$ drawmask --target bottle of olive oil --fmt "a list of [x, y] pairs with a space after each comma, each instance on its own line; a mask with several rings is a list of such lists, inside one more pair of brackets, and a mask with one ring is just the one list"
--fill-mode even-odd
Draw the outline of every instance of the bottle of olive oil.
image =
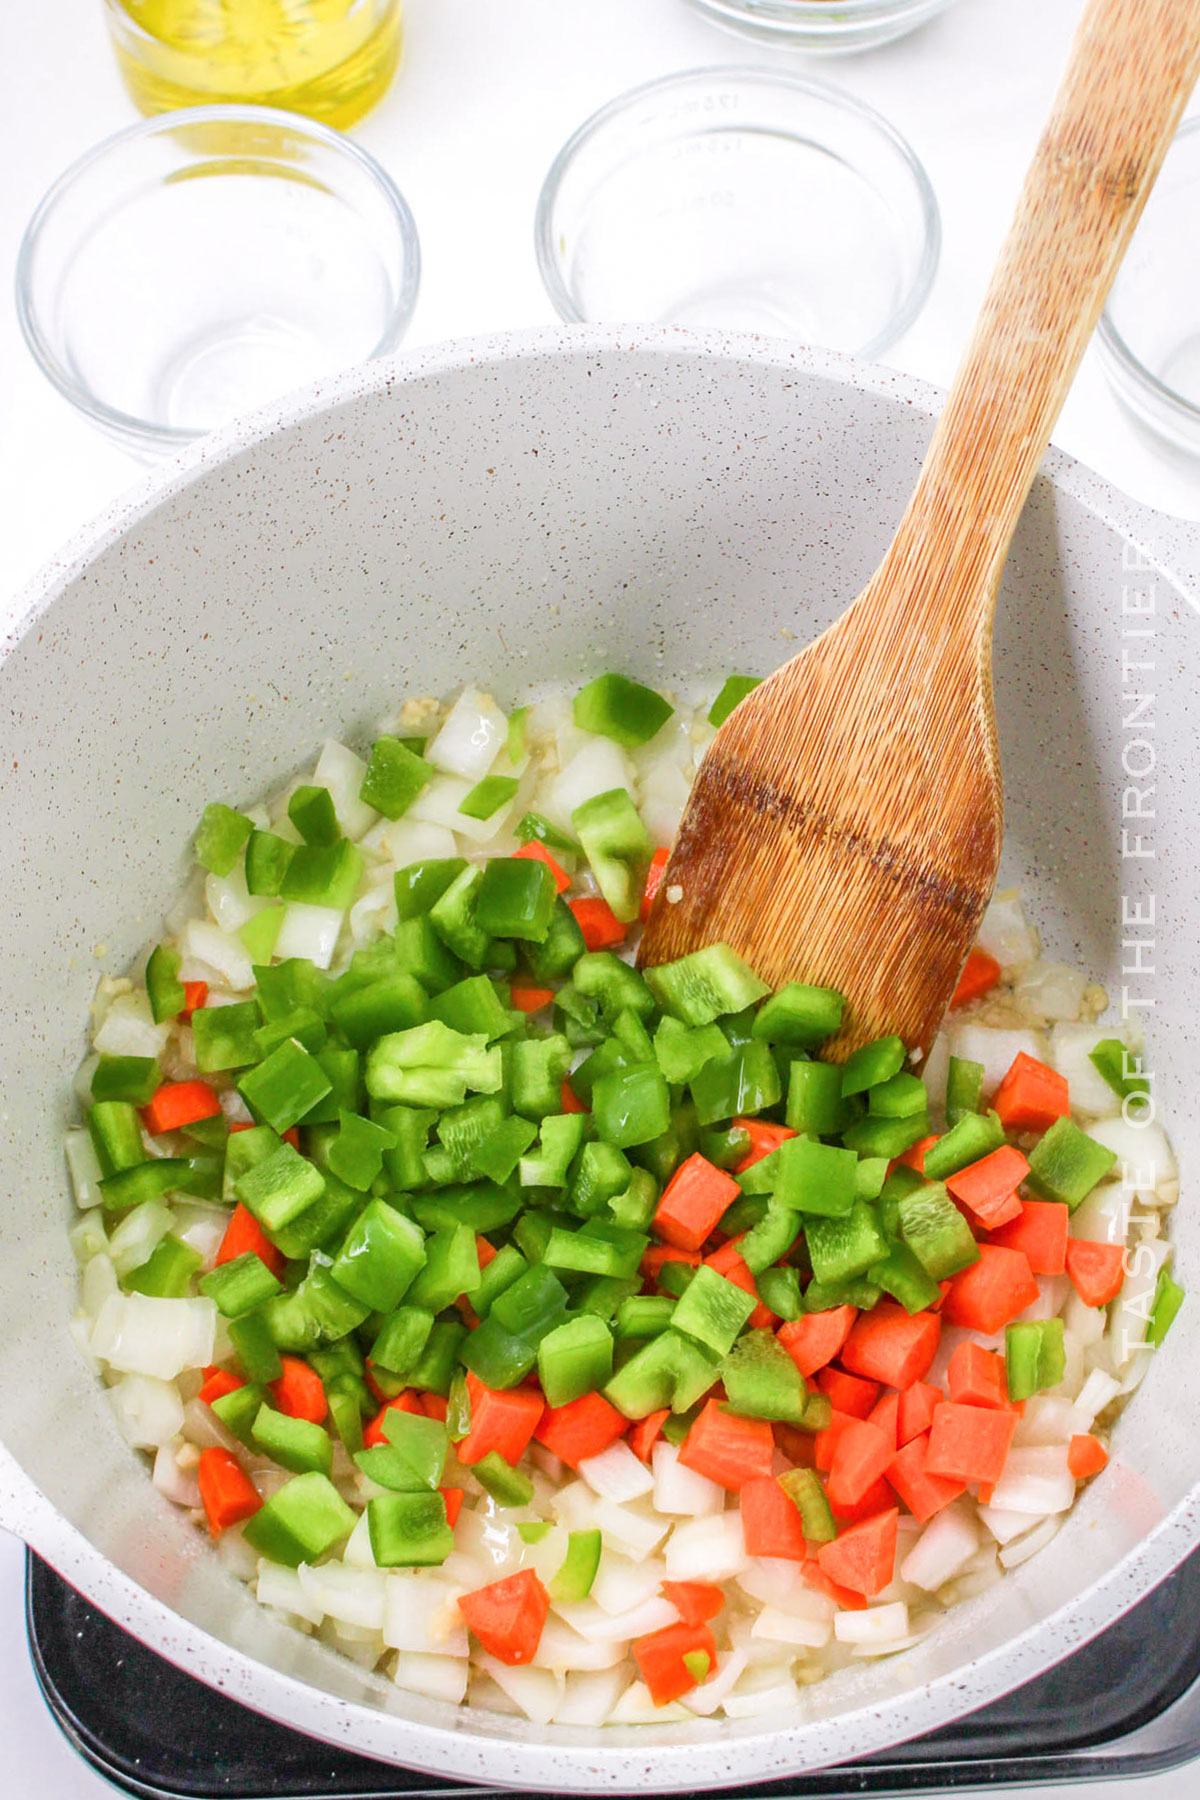
[[137, 106], [145, 114], [222, 101], [275, 106], [306, 114], [341, 129], [359, 119], [385, 93], [400, 60], [402, 40], [401, 0], [106, 0], [113, 40], [123, 78]]

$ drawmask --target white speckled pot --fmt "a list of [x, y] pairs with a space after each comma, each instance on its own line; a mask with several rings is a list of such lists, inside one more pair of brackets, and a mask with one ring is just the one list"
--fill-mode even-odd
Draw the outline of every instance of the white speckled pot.
[[[1187, 1310], [1116, 1433], [1114, 1459], [1053, 1544], [902, 1657], [850, 1668], [805, 1693], [786, 1718], [608, 1730], [548, 1729], [413, 1698], [273, 1622], [150, 1485], [65, 1332], [75, 1291], [60, 1140], [97, 971], [119, 970], [149, 936], [178, 884], [194, 821], [208, 798], [252, 799], [294, 771], [328, 731], [361, 739], [398, 694], [482, 681], [511, 701], [537, 681], [574, 681], [612, 664], [652, 681], [715, 680], [731, 668], [768, 670], [843, 607], [874, 566], [911, 487], [937, 403], [934, 393], [898, 375], [774, 344], [650, 330], [589, 329], [494, 339], [409, 355], [332, 382], [215, 436], [83, 535], [32, 587], [1, 658], [0, 1103], [0, 1517], [107, 1613], [186, 1670], [264, 1713], [361, 1752], [445, 1776], [562, 1792], [693, 1789], [791, 1775], [927, 1731], [1039, 1673], [1120, 1615], [1200, 1541], [1200, 1363]], [[1054, 454], [1039, 481], [1010, 561], [998, 632], [997, 689], [1009, 808], [1007, 857], [1055, 951], [1092, 969], [1120, 995], [1122, 936], [1154, 936], [1153, 974], [1123, 979], [1148, 1010], [1157, 1094], [1185, 1171], [1177, 1234], [1182, 1278], [1196, 1286], [1200, 1225], [1189, 1175], [1200, 1163], [1200, 1001], [1195, 912], [1199, 540]], [[1156, 747], [1156, 817], [1143, 828], [1154, 857], [1121, 859], [1122, 746], [1131, 737]], [[1155, 908], [1153, 929], [1122, 927], [1122, 898]], [[1123, 694], [1153, 693], [1137, 729], [1123, 731]]]

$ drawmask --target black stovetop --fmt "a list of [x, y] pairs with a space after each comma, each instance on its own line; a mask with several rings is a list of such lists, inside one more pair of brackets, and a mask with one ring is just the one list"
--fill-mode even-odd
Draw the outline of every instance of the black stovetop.
[[[373, 1800], [483, 1792], [339, 1751], [265, 1719], [177, 1670], [113, 1624], [31, 1554], [28, 1561], [27, 1608], [31, 1653], [41, 1688], [58, 1723], [78, 1751], [117, 1787], [146, 1800]], [[752, 1796], [880, 1794], [1148, 1773], [1200, 1756], [1200, 1557], [1200, 1552], [1109, 1630], [1038, 1680], [924, 1738], [814, 1775], [724, 1792]]]

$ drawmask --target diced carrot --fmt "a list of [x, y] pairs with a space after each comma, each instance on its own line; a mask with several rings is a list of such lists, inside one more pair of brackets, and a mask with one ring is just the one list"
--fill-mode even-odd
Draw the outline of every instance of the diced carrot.
[[524, 1386], [501, 1391], [489, 1389], [473, 1372], [467, 1372], [466, 1382], [470, 1411], [470, 1430], [457, 1446], [458, 1460], [470, 1466], [494, 1450], [513, 1467], [520, 1460], [542, 1419], [545, 1408], [542, 1394]]
[[967, 1339], [958, 1345], [950, 1358], [947, 1371], [948, 1397], [952, 1403], [1007, 1409], [1009, 1403], [1006, 1365], [1003, 1358]]
[[208, 989], [207, 981], [197, 980], [182, 983], [184, 990], [184, 1004], [179, 1017], [185, 1021], [189, 1021], [193, 1012], [206, 1004]]
[[951, 1008], [961, 1007], [989, 992], [999, 982], [1001, 971], [999, 963], [989, 954], [976, 946], [970, 951], [949, 1004]]
[[568, 903], [581, 930], [587, 951], [596, 951], [615, 948], [626, 940], [627, 927], [617, 920], [608, 903], [598, 896], [577, 899]]
[[683, 1659], [698, 1650], [708, 1658], [706, 1674], [714, 1672], [717, 1662], [716, 1642], [710, 1627], [704, 1624], [691, 1625], [682, 1620], [633, 1640], [632, 1652], [655, 1706], [665, 1706], [698, 1686], [697, 1676]]
[[577, 1097], [573, 1090], [568, 1079], [564, 1079], [561, 1084], [560, 1091], [560, 1107], [562, 1112], [568, 1114], [577, 1114], [586, 1113], [591, 1110]]
[[777, 1447], [793, 1466], [811, 1468], [816, 1467], [816, 1453], [815, 1434], [810, 1431], [804, 1431], [782, 1422], [774, 1422], [772, 1428]]
[[664, 1580], [661, 1585], [664, 1597], [675, 1606], [684, 1622], [691, 1625], [708, 1623], [719, 1614], [725, 1604], [724, 1591], [717, 1585], [701, 1581], [680, 1581]]
[[1109, 1454], [1102, 1442], [1091, 1433], [1072, 1435], [1068, 1449], [1068, 1470], [1078, 1480], [1084, 1480], [1101, 1472], [1108, 1463]]
[[692, 1425], [679, 1452], [679, 1463], [733, 1491], [738, 1491], [751, 1479], [771, 1475], [775, 1441], [769, 1423], [723, 1412], [716, 1399], [710, 1399]]
[[841, 1586], [869, 1597], [879, 1593], [893, 1578], [897, 1538], [898, 1508], [893, 1507], [851, 1525], [832, 1542], [821, 1545], [817, 1559], [822, 1570]]
[[215, 1538], [228, 1528], [249, 1518], [261, 1508], [263, 1501], [234, 1455], [224, 1448], [209, 1446], [201, 1451], [197, 1471], [198, 1484], [211, 1535]]
[[806, 1582], [824, 1594], [843, 1610], [857, 1611], [867, 1609], [868, 1601], [862, 1594], [841, 1586], [827, 1575], [815, 1557], [803, 1565], [801, 1573]]
[[864, 1419], [854, 1418], [838, 1435], [834, 1448], [826, 1487], [830, 1503], [836, 1510], [856, 1505], [871, 1486], [880, 1479], [895, 1453], [895, 1448], [884, 1431]]
[[877, 1381], [868, 1380], [828, 1365], [817, 1374], [816, 1383], [819, 1390], [827, 1395], [835, 1409], [863, 1420], [869, 1417], [880, 1396], [881, 1384]]
[[858, 1522], [895, 1505], [895, 1494], [885, 1478], [881, 1476], [869, 1486], [859, 1498], [852, 1502], [829, 1495], [831, 1510], [839, 1526]]
[[627, 1440], [630, 1447], [643, 1463], [649, 1464], [653, 1447], [661, 1435], [663, 1424], [669, 1416], [669, 1407], [653, 1412], [634, 1424], [628, 1431]]
[[278, 1279], [282, 1275], [287, 1259], [268, 1239], [258, 1222], [242, 1203], [237, 1202], [216, 1255], [216, 1265], [222, 1265], [252, 1251]]
[[446, 1397], [435, 1393], [423, 1393], [418, 1396], [421, 1409], [426, 1416], [444, 1423], [448, 1415], [448, 1401]]
[[829, 1473], [839, 1437], [854, 1420], [853, 1415], [845, 1414], [833, 1408], [829, 1425], [814, 1433], [814, 1466], [823, 1473]]
[[990, 1244], [981, 1244], [979, 1260], [954, 1277], [943, 1305], [943, 1316], [948, 1322], [992, 1335], [1014, 1319], [1038, 1298], [1039, 1289], [1024, 1252]]
[[993, 1498], [995, 1483], [980, 1483], [975, 1485], [979, 1504], [983, 1506], [991, 1505]]
[[649, 865], [639, 909], [639, 919], [644, 923], [647, 919], [661, 883], [670, 853], [669, 849], [660, 846], [654, 852]]
[[1065, 1256], [1066, 1271], [1079, 1296], [1086, 1305], [1097, 1307], [1106, 1305], [1117, 1296], [1123, 1284], [1125, 1275], [1125, 1248], [1123, 1244], [1108, 1244], [1068, 1238]]
[[1027, 1200], [1021, 1203], [1020, 1215], [991, 1233], [992, 1244], [1024, 1253], [1034, 1274], [1057, 1275], [1065, 1272], [1070, 1210], [1064, 1203], [1038, 1200]]
[[624, 1435], [629, 1423], [600, 1393], [592, 1392], [557, 1408], [546, 1408], [534, 1436], [571, 1468], [577, 1468], [579, 1463], [599, 1454]]
[[934, 1359], [941, 1336], [941, 1321], [938, 1315], [925, 1311], [910, 1315], [900, 1304], [880, 1301], [869, 1313], [860, 1314], [850, 1332], [841, 1353], [841, 1363], [851, 1372], [901, 1390], [923, 1378]]
[[668, 1263], [680, 1262], [692, 1267], [699, 1267], [703, 1259], [698, 1251], [683, 1250], [669, 1245], [652, 1245], [642, 1256], [639, 1266], [641, 1272], [648, 1281], [657, 1282], [662, 1269]]
[[443, 1487], [438, 1490], [443, 1496], [448, 1524], [453, 1529], [461, 1511], [465, 1495], [465, 1490], [455, 1487]]
[[774, 1477], [766, 1476], [747, 1481], [739, 1491], [739, 1505], [747, 1554], [751, 1556], [764, 1556], [803, 1563], [809, 1555], [799, 1510]]
[[476, 1234], [476, 1247], [478, 1263], [481, 1270], [487, 1267], [497, 1254], [496, 1248], [481, 1234]]
[[387, 1443], [384, 1426], [388, 1412], [394, 1410], [420, 1415], [424, 1410], [418, 1397], [413, 1390], [406, 1390], [399, 1395], [384, 1402], [376, 1416], [364, 1427], [363, 1434], [364, 1447], [371, 1448]]
[[748, 1294], [755, 1297], [756, 1304], [748, 1319], [748, 1326], [753, 1329], [772, 1328], [779, 1322], [777, 1316], [758, 1297], [754, 1277], [737, 1249], [741, 1236], [729, 1240], [717, 1251], [705, 1259], [706, 1264]]
[[460, 1596], [458, 1604], [468, 1626], [486, 1652], [508, 1666], [528, 1665], [536, 1655], [549, 1607], [549, 1595], [533, 1569], [524, 1569], [473, 1592]]
[[922, 1382], [914, 1382], [899, 1395], [899, 1402], [897, 1438], [898, 1448], [928, 1431], [932, 1418], [934, 1407], [946, 1397], [941, 1388]]
[[947, 1401], [935, 1408], [926, 1456], [926, 1472], [966, 1482], [994, 1483], [999, 1480], [1018, 1420], [1014, 1409], [991, 1409], [974, 1405], [962, 1405]]
[[923, 1524], [966, 1490], [966, 1482], [932, 1474], [927, 1469], [929, 1437], [927, 1432], [908, 1441], [892, 1459], [886, 1472], [886, 1479], [907, 1508]]
[[750, 1137], [750, 1147], [744, 1156], [733, 1167], [733, 1174], [741, 1174], [777, 1150], [783, 1142], [798, 1135], [793, 1128], [753, 1118], [734, 1118], [731, 1129], [744, 1131]]
[[933, 1134], [922, 1138], [909, 1148], [890, 1162], [888, 1172], [898, 1166], [905, 1166], [920, 1174], [924, 1174], [924, 1161], [926, 1152], [937, 1140], [937, 1135]]
[[220, 1098], [208, 1082], [198, 1079], [162, 1084], [141, 1111], [141, 1117], [147, 1131], [152, 1135], [160, 1135], [221, 1114]]
[[287, 1415], [320, 1424], [327, 1417], [328, 1405], [324, 1387], [320, 1377], [304, 1359], [284, 1353], [281, 1357], [282, 1375], [269, 1385], [279, 1411]]
[[513, 1007], [527, 1014], [536, 1013], [551, 1005], [554, 999], [554, 990], [540, 987], [513, 985], [510, 989], [510, 999]]
[[946, 1186], [955, 1199], [967, 1208], [973, 1220], [986, 1230], [991, 1230], [1019, 1215], [1020, 1205], [1016, 1189], [1029, 1173], [1029, 1163], [1021, 1151], [1010, 1145], [1004, 1145], [946, 1179]]
[[246, 1385], [244, 1381], [226, 1370], [213, 1368], [205, 1371], [205, 1379], [197, 1397], [205, 1404], [211, 1406], [213, 1401]]
[[514, 857], [540, 861], [549, 869], [554, 879], [558, 893], [562, 894], [571, 884], [571, 879], [540, 841], [532, 840], [514, 853]]
[[299, 1152], [300, 1146], [300, 1136], [298, 1127], [293, 1126], [288, 1128], [280, 1134], [282, 1141], [289, 1144]]
[[734, 1178], [695, 1152], [682, 1163], [671, 1178], [662, 1195], [653, 1219], [653, 1228], [662, 1239], [676, 1248], [695, 1251], [700, 1249], [727, 1208], [740, 1196], [741, 1190]]
[[941, 1311], [946, 1296], [950, 1290], [951, 1282], [947, 1278], [938, 1282], [939, 1295], [937, 1299], [930, 1302], [929, 1310], [936, 1313]]
[[878, 1401], [868, 1416], [868, 1421], [884, 1431], [890, 1441], [893, 1451], [899, 1447], [899, 1415], [902, 1395], [895, 1392], [888, 1392]]
[[825, 1311], [804, 1314], [799, 1319], [785, 1323], [778, 1332], [778, 1341], [789, 1353], [803, 1376], [810, 1377], [840, 1354], [857, 1316], [857, 1310], [853, 1305], [845, 1304]]
[[1006, 1132], [1045, 1131], [1059, 1118], [1070, 1114], [1068, 1082], [1061, 1074], [1023, 1052], [1019, 1052], [997, 1089], [992, 1104]]

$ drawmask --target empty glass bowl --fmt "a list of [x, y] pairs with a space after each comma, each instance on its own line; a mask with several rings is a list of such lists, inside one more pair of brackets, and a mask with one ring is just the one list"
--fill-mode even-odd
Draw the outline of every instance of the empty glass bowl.
[[221, 422], [314, 378], [388, 352], [399, 343], [413, 313], [419, 278], [419, 241], [409, 208], [384, 170], [358, 146], [323, 125], [274, 109], [223, 105], [182, 110], [146, 120], [103, 142], [65, 172], [47, 194], [28, 225], [17, 265], [17, 307], [24, 336], [46, 375], [69, 401], [123, 447], [143, 457], [176, 450]]
[[940, 232], [936, 201], [922, 166], [900, 135], [871, 108], [820, 81], [753, 68], [714, 68], [675, 75], [633, 90], [594, 114], [564, 146], [545, 180], [536, 214], [536, 248], [542, 276], [558, 315], [571, 321], [656, 322], [756, 331], [873, 357], [894, 342], [914, 319], [927, 294], [937, 262]]
[[746, 37], [809, 53], [844, 53], [877, 47], [908, 33], [948, 7], [953, 0], [689, 0], [692, 5], [711, 20]]
[[1196, 231], [1200, 208], [1200, 117], [1187, 120], [1177, 133], [1118, 274], [1098, 330], [1105, 370], [1117, 394], [1143, 424], [1175, 446], [1200, 455], [1200, 234]]

